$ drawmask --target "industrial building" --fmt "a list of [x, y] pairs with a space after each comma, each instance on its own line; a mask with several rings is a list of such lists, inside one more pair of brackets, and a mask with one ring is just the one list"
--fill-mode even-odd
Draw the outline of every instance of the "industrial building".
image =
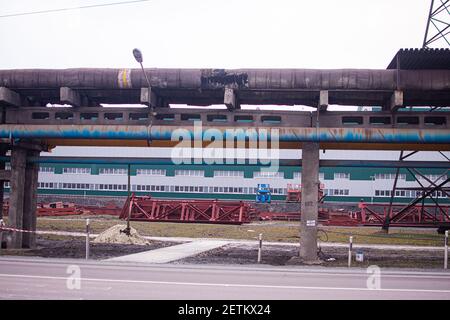
[[[280, 166], [277, 171], [264, 171], [260, 165], [218, 164], [207, 165], [201, 164], [154, 164], [150, 165], [130, 165], [131, 191], [137, 195], [151, 195], [158, 198], [216, 199], [254, 200], [258, 183], [270, 183], [273, 200], [286, 200], [287, 184], [301, 184], [302, 167], [288, 166]], [[45, 194], [89, 196], [128, 196], [128, 166], [113, 164], [79, 164], [41, 163], [39, 171], [38, 194]], [[326, 202], [357, 202], [362, 199], [366, 202], [389, 202], [395, 177], [396, 168], [333, 167], [322, 167], [319, 176], [324, 193]], [[405, 169], [401, 169], [394, 199], [395, 203], [407, 203], [414, 199], [422, 191], [412, 190], [400, 190], [397, 188], [415, 188], [419, 186], [413, 175]], [[360, 151], [327, 151], [320, 158], [341, 156], [350, 159], [362, 158], [383, 159], [395, 158], [399, 152], [365, 151], [365, 158]], [[133, 155], [133, 152], [143, 155], [156, 152], [140, 148], [130, 148], [125, 151], [115, 148], [89, 148], [88, 154], [102, 157], [123, 154]], [[438, 168], [419, 169], [425, 177], [438, 183], [446, 180], [449, 172]], [[77, 156], [77, 148], [59, 147], [50, 154], [61, 156]], [[438, 199], [441, 204], [450, 203], [450, 199], [442, 191], [435, 191], [433, 197]], [[439, 160], [434, 152], [424, 152], [415, 158], [422, 160]], [[416, 176], [424, 184], [429, 183], [422, 177]], [[296, 153], [285, 151], [285, 156], [291, 156]], [[161, 155], [168, 154], [161, 150], [157, 150]], [[7, 193], [9, 186], [8, 181], [5, 186]], [[428, 198], [426, 202], [432, 201]]]

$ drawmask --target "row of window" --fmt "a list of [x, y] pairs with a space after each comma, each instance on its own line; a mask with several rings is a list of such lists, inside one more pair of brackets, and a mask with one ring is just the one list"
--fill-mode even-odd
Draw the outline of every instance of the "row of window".
[[[382, 179], [394, 180], [396, 175], [395, 173], [379, 173], [374, 175], [374, 179], [379, 179], [384, 180]], [[406, 180], [406, 174], [399, 174], [398, 177], [399, 180]]]
[[137, 175], [142, 175], [159, 176], [166, 176], [166, 170], [162, 169], [137, 169], [136, 172]]
[[[444, 181], [447, 177], [445, 174], [443, 175], [429, 174], [423, 175], [425, 177], [429, 180], [430, 180], [434, 182]], [[415, 176], [419, 179], [426, 180], [421, 176]]]
[[349, 189], [324, 189], [324, 195], [332, 196], [339, 195], [343, 195], [348, 196], [349, 194]]
[[66, 174], [91, 174], [91, 168], [86, 168], [70, 167], [66, 167], [68, 168], [63, 168], [63, 173]]
[[[151, 185], [137, 185], [133, 184], [131, 187], [131, 191], [146, 192], [182, 192], [205, 193], [225, 193], [248, 194], [256, 194], [258, 188], [248, 187], [234, 187], [212, 186], [197, 186]], [[98, 184], [76, 183], [38, 182], [38, 189], [63, 189], [86, 190], [126, 191], [128, 189], [126, 184]], [[269, 188], [273, 194], [286, 195], [287, 189], [285, 188]], [[5, 182], [5, 187], [10, 188], [9, 182]]]
[[[146, 185], [137, 185], [133, 184], [131, 187], [131, 191], [150, 192], [182, 192], [205, 193], [224, 193], [247, 194], [256, 194], [258, 188], [248, 187], [233, 187], [211, 186], [202, 186]], [[96, 184], [78, 183], [38, 182], [38, 189], [62, 189], [85, 190], [123, 191], [129, 190], [128, 189], [126, 184]], [[412, 190], [396, 190], [395, 195], [397, 197], [413, 198], [421, 195], [422, 191]], [[349, 196], [350, 194], [349, 189], [324, 189], [324, 195], [333, 196]], [[392, 190], [375, 190], [375, 197], [390, 197], [392, 193]], [[284, 188], [270, 188], [272, 194], [286, 195], [288, 189]], [[436, 198], [447, 198], [446, 194], [440, 191], [433, 191], [432, 196]], [[4, 184], [4, 188], [10, 188], [10, 182], [6, 181]]]
[[[129, 171], [125, 168], [99, 168], [99, 174], [104, 175], [127, 175]], [[284, 178], [284, 172], [260, 171], [256, 171], [254, 174], [254, 178]], [[166, 170], [162, 169], [136, 169], [136, 175], [166, 176]], [[214, 177], [244, 177], [244, 171], [218, 170], [214, 172]], [[175, 176], [181, 176], [204, 177], [204, 170], [175, 170]], [[69, 167], [67, 168], [63, 168], [63, 173], [68, 174], [91, 174], [91, 168], [77, 168]], [[396, 175], [395, 173], [378, 173], [373, 176], [374, 179], [381, 180], [394, 180]], [[444, 180], [446, 179], [446, 175], [428, 174], [425, 177], [434, 182]], [[334, 175], [334, 179], [350, 179], [351, 177], [350, 173], [340, 172], [336, 172]], [[54, 173], [56, 168], [47, 166], [45, 167], [41, 166], [38, 172], [45, 173]], [[301, 180], [301, 172], [293, 172], [293, 178]], [[406, 174], [398, 174], [398, 180], [406, 180]], [[324, 180], [324, 173], [319, 173], [319, 180]], [[424, 180], [423, 176], [415, 175], [419, 179]], [[10, 170], [9, 164], [7, 164], [6, 170]]]
[[[398, 197], [413, 198], [418, 197], [422, 195], [422, 191], [414, 190], [396, 190], [395, 192], [395, 196]], [[375, 196], [388, 197], [392, 196], [392, 190], [375, 190]], [[432, 194], [433, 197], [443, 198], [447, 198], [446, 194], [440, 191], [434, 191]]]
[[242, 171], [231, 171], [225, 170], [223, 171], [214, 171], [214, 177], [244, 177], [244, 172]]
[[100, 168], [99, 170], [99, 174], [102, 175], [127, 175], [128, 173], [128, 169], [124, 168]]
[[[212, 186], [172, 186], [156, 185], [132, 185], [132, 191], [144, 191], [177, 192], [203, 193], [223, 193], [246, 194], [256, 194], [258, 188], [248, 187], [234, 187]], [[285, 195], [287, 191], [286, 188], [270, 188], [272, 194]]]

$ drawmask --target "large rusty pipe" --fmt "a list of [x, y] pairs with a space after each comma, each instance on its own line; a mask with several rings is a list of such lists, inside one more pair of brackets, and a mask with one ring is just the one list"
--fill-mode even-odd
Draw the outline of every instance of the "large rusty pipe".
[[[271, 141], [277, 135], [280, 142], [318, 142], [341, 143], [391, 143], [434, 144], [450, 145], [450, 130], [436, 129], [416, 129], [372, 128], [261, 128], [247, 128], [219, 127], [215, 127], [214, 136], [219, 130], [223, 135], [224, 139], [230, 139], [240, 141], [245, 141], [249, 139], [266, 139]], [[53, 126], [41, 125], [6, 125], [0, 125], [0, 138], [13, 139], [99, 139], [130, 140], [154, 140], [173, 141], [184, 134], [196, 140], [202, 139], [205, 135], [211, 137], [211, 132], [205, 132], [210, 128], [204, 127], [199, 130], [188, 126], [180, 128], [184, 131], [174, 131], [178, 127], [170, 126], [150, 126], [104, 125], [57, 125]]]
[[[450, 90], [450, 70], [399, 70], [399, 76], [400, 82], [397, 87], [396, 70], [352, 69], [336, 69], [332, 70], [308, 69], [168, 69], [145, 69], [152, 86], [162, 88], [175, 88], [206, 89], [223, 88], [230, 85], [235, 87], [262, 90], [379, 90], [393, 91], [398, 87], [405, 90]], [[47, 89], [65, 87], [91, 89], [102, 89], [135, 88], [147, 87], [145, 77], [140, 69], [37, 69], [0, 70], [0, 86], [19, 89]]]

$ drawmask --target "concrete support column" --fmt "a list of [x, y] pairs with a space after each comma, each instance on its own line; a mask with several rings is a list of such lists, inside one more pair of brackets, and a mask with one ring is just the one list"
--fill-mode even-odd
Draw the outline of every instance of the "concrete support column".
[[[8, 222], [11, 227], [19, 229], [22, 229], [23, 225], [23, 209], [24, 201], [25, 179], [25, 174], [27, 151], [26, 149], [18, 147], [13, 147], [11, 153], [11, 175], [9, 205], [9, 218]], [[8, 246], [11, 248], [22, 248], [22, 233], [18, 232], [13, 232], [12, 237]]]
[[[4, 180], [0, 180], [0, 219], [3, 219], [3, 212], [4, 194], [4, 185], [5, 181]], [[2, 147], [0, 147], [0, 156], [5, 156], [6, 154], [6, 148]], [[5, 164], [4, 162], [0, 162], [0, 171], [3, 170], [5, 170]]]
[[302, 156], [302, 189], [301, 212], [300, 239], [300, 257], [303, 262], [308, 263], [313, 263], [318, 261], [317, 252], [317, 234], [318, 212], [318, 199], [319, 177], [319, 143], [307, 142], [309, 143], [303, 143]]
[[[38, 182], [39, 164], [33, 163], [27, 163], [25, 171], [25, 180], [26, 182], [24, 190], [23, 218], [23, 229], [25, 230], [36, 231], [36, 222], [37, 218], [36, 214], [37, 206], [37, 192]], [[34, 248], [36, 245], [36, 237], [35, 233], [23, 233], [22, 242], [22, 248]], [[39, 156], [40, 151], [31, 151], [32, 150], [28, 151], [28, 157], [35, 157]]]

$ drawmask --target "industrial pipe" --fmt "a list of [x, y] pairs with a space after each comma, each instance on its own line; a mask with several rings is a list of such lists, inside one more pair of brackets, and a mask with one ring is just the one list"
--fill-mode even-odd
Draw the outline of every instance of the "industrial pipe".
[[[236, 88], [261, 89], [334, 90], [384, 90], [391, 91], [400, 88], [404, 90], [450, 90], [450, 70], [399, 70], [397, 75], [397, 70], [371, 69], [209, 69], [144, 69], [150, 80], [151, 86], [161, 88], [174, 88], [208, 89], [223, 88], [230, 86]], [[117, 69], [81, 68], [79, 69], [34, 69], [0, 70], [0, 86], [21, 89], [36, 89], [43, 88], [47, 89], [65, 87], [80, 89], [124, 89], [148, 87], [146, 80], [140, 69]]]
[[[246, 141], [249, 137], [262, 140], [267, 136], [268, 142], [277, 139], [281, 142], [314, 142], [337, 143], [394, 143], [443, 144], [443, 147], [450, 144], [450, 130], [436, 129], [427, 129], [363, 128], [270, 128], [270, 130], [260, 127], [255, 135], [255, 128], [242, 128], [238, 133], [233, 127], [214, 128], [223, 134], [223, 139]], [[116, 125], [57, 125], [53, 126], [41, 125], [21, 125], [5, 124], [0, 126], [0, 138], [11, 139], [103, 139], [130, 140], [142, 140], [152, 141], [156, 140], [171, 141], [179, 141], [176, 138], [172, 139], [173, 132], [179, 128], [172, 126], [138, 126]], [[204, 136], [208, 129], [207, 127], [194, 131], [193, 127], [184, 127], [182, 132], [197, 140]], [[248, 129], [249, 135], [245, 134]]]

